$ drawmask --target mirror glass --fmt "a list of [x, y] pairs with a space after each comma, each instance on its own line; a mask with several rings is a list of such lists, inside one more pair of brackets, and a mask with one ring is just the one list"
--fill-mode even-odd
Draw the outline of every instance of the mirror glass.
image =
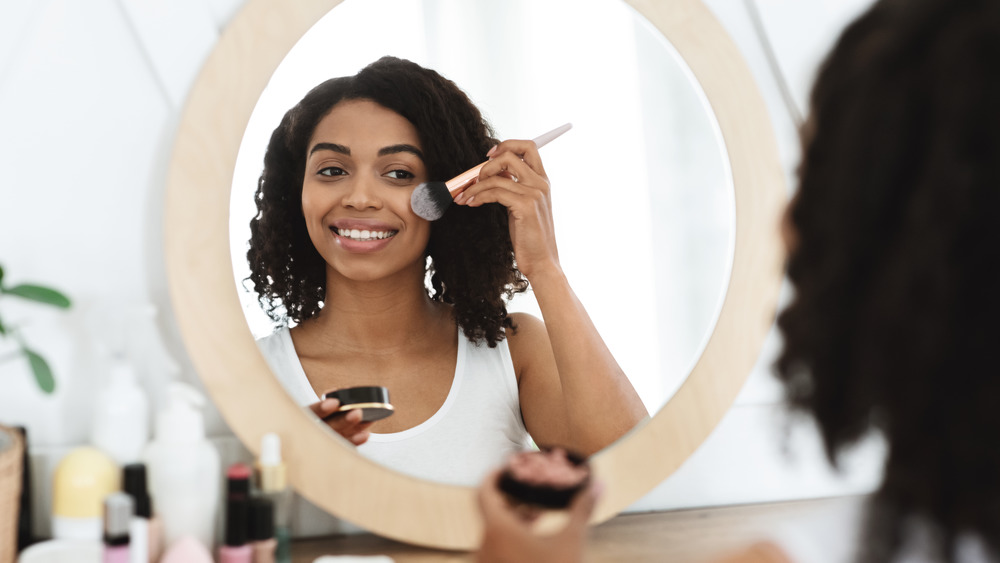
[[[271, 333], [275, 325], [261, 310], [256, 294], [244, 287], [249, 221], [256, 214], [253, 197], [269, 136], [284, 114], [313, 86], [333, 76], [351, 75], [381, 56], [391, 55], [412, 60], [455, 81], [481, 110], [501, 138], [532, 138], [563, 123], [573, 122], [573, 129], [540, 151], [551, 183], [560, 260], [573, 288], [652, 415], [674, 394], [696, 362], [714, 328], [729, 279], [734, 239], [734, 210], [732, 181], [718, 125], [694, 76], [663, 35], [625, 3], [611, 0], [515, 0], [501, 3], [458, 0], [346, 0], [320, 21], [298, 42], [278, 68], [260, 98], [246, 129], [233, 178], [230, 231], [234, 278], [250, 330], [257, 339]], [[508, 309], [540, 315], [530, 292], [515, 297]]]

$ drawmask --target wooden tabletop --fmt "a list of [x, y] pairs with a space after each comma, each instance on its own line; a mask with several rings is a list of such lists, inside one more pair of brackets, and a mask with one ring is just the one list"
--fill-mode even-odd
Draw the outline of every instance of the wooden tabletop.
[[[748, 545], [761, 538], [765, 530], [777, 524], [829, 506], [857, 501], [856, 497], [837, 498], [621, 515], [593, 528], [589, 533], [586, 562], [591, 563], [618, 562], [705, 562]], [[389, 555], [396, 563], [473, 562], [475, 557], [471, 553], [441, 551], [416, 547], [368, 534], [298, 540], [293, 543], [293, 563], [310, 563], [322, 555]]]

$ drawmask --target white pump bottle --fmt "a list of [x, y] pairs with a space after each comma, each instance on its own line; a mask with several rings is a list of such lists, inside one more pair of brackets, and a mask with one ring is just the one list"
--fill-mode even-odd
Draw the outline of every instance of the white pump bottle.
[[204, 424], [200, 409], [205, 401], [201, 394], [185, 383], [171, 382], [167, 406], [156, 417], [154, 438], [145, 449], [144, 458], [147, 467], [150, 493], [163, 525], [164, 545], [168, 547], [184, 536], [193, 536], [211, 552], [214, 546], [216, 517], [220, 496], [220, 463], [218, 451], [205, 437]]

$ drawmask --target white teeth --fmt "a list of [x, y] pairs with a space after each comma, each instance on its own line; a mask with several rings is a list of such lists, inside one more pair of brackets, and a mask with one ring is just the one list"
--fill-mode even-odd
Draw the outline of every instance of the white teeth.
[[380, 240], [396, 235], [396, 231], [380, 231], [349, 229], [340, 229], [336, 229], [338, 235], [355, 240], [361, 241]]

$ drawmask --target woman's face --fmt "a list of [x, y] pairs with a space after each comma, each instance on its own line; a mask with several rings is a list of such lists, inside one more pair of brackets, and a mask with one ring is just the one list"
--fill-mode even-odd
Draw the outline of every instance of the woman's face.
[[430, 236], [430, 223], [414, 214], [410, 206], [411, 191], [419, 184], [428, 180], [417, 132], [411, 123], [400, 115], [369, 100], [348, 100], [339, 103], [319, 122], [307, 146], [308, 151], [302, 191], [302, 210], [311, 241], [327, 263], [329, 273], [358, 281], [372, 281], [408, 271], [423, 280], [424, 252]]

